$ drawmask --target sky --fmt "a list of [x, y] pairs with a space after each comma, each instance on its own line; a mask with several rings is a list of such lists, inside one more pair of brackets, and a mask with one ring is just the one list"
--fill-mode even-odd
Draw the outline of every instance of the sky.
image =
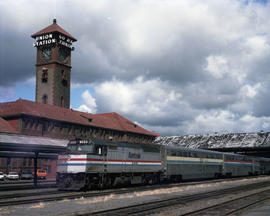
[[79, 41], [73, 43], [75, 49], [72, 53], [71, 108], [91, 113], [116, 112], [147, 129], [167, 136], [172, 135], [248, 132], [270, 131], [270, 3], [265, 0], [258, 1], [244, 0], [102, 0], [95, 1], [74, 0], [0, 0], [0, 102], [14, 101], [20, 98], [35, 101], [35, 71], [36, 49], [32, 45], [34, 40], [30, 35], [52, 24], [54, 17], [59, 25]]

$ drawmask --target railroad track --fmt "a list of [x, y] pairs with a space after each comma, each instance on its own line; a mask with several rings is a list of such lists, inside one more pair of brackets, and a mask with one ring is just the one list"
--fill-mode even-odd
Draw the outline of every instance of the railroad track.
[[[262, 182], [264, 183], [259, 183], [248, 185], [239, 186], [231, 188], [220, 190], [213, 191], [205, 193], [201, 193], [192, 195], [184, 196], [179, 196], [167, 199], [157, 200], [145, 203], [127, 206], [118, 208], [92, 212], [76, 213], [77, 216], [88, 216], [92, 215], [105, 216], [110, 216], [115, 215], [119, 216], [124, 215], [148, 215], [153, 214], [160, 213], [172, 208], [172, 207], [176, 207], [180, 205], [186, 205], [191, 202], [202, 200], [209, 198], [213, 199], [222, 195], [226, 195], [237, 192], [251, 190], [258, 189], [270, 186], [270, 182]], [[207, 211], [211, 210], [206, 208], [199, 211], [189, 212], [188, 214], [184, 214], [185, 216], [190, 215], [202, 215], [203, 211], [207, 212]], [[265, 194], [269, 193], [270, 189], [265, 191]], [[222, 206], [215, 206], [216, 208], [219, 207], [222, 209]], [[220, 215], [218, 214], [211, 214], [214, 215]], [[239, 198], [240, 201], [243, 198]], [[180, 213], [176, 215], [181, 215]]]
[[[23, 204], [43, 202], [56, 201], [67, 199], [73, 199], [85, 197], [85, 198], [90, 197], [102, 196], [114, 194], [120, 194], [136, 192], [147, 191], [158, 189], [170, 188], [180, 186], [178, 187], [182, 187], [199, 184], [206, 184], [219, 182], [239, 180], [243, 178], [236, 178], [232, 179], [228, 179], [216, 180], [207, 181], [193, 182], [173, 184], [164, 184], [160, 185], [144, 186], [124, 188], [120, 188], [101, 191], [76, 192], [60, 191], [54, 189], [51, 191], [42, 191], [30, 192], [28, 191], [24, 193], [17, 193], [15, 190], [14, 193], [6, 194], [0, 193], [0, 206], [9, 206]], [[242, 179], [247, 179], [246, 177]], [[32, 188], [35, 189], [37, 188]]]
[[[177, 185], [182, 186], [195, 185], [199, 183], [197, 182], [190, 182], [192, 183], [173, 184], [144, 186], [124, 188], [120, 188], [100, 191], [77, 192], [61, 191], [56, 190], [51, 192], [45, 191], [41, 192], [39, 191], [35, 192], [31, 192], [21, 193], [19, 194], [14, 191], [16, 193], [6, 194], [4, 195], [0, 193], [0, 197], [3, 197], [3, 199], [0, 198], [0, 206], [9, 206], [23, 204], [35, 203], [42, 202], [57, 201], [67, 199], [73, 199], [85, 197], [90, 197], [103, 196], [113, 194], [123, 194], [133, 192], [143, 191], [147, 191], [159, 188], [169, 188], [177, 186]], [[204, 182], [200, 182], [200, 184], [204, 184], [203, 183], [207, 184], [210, 182], [214, 182], [212, 181], [206, 181]]]
[[270, 200], [270, 189], [266, 190], [254, 193], [224, 202], [204, 208], [181, 215], [184, 216], [191, 216], [210, 215], [214, 215], [225, 216], [234, 215], [238, 213], [240, 213], [248, 209], [249, 208], [264, 202], [268, 200]]
[[0, 203], [1, 201], [2, 200], [11, 199], [15, 199], [25, 197], [37, 196], [46, 195], [60, 194], [64, 192], [59, 191], [55, 188], [49, 189], [45, 188], [45, 190], [37, 190], [33, 192], [31, 190], [29, 191], [18, 191], [16, 194], [12, 193], [2, 194], [0, 192]]
[[36, 187], [35, 185], [34, 187], [33, 182], [23, 182], [5, 183], [1, 183], [0, 186], [0, 192], [4, 191], [19, 190], [31, 189], [44, 188], [56, 188], [56, 182], [54, 181], [40, 181]]

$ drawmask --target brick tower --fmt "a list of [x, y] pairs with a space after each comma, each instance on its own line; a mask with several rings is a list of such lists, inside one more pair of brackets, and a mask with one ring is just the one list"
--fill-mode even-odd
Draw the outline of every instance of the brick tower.
[[71, 51], [75, 49], [71, 44], [77, 40], [63, 29], [56, 23], [56, 19], [54, 19], [53, 24], [30, 36], [37, 41], [33, 44], [37, 48], [36, 67], [36, 102], [59, 106], [67, 108], [71, 107], [70, 106], [70, 90], [71, 68]]

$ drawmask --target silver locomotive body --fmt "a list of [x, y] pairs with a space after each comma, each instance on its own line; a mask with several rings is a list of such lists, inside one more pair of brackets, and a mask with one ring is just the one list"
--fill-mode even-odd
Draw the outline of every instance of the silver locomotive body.
[[70, 142], [68, 147], [69, 153], [59, 156], [57, 172], [57, 181], [60, 189], [77, 189], [99, 187], [101, 188], [114, 186], [124, 184], [129, 184], [155, 182], [159, 181], [162, 168], [160, 154], [160, 146], [156, 145], [135, 144], [131, 144], [116, 142], [112, 142], [97, 140], [78, 140], [75, 142]]

